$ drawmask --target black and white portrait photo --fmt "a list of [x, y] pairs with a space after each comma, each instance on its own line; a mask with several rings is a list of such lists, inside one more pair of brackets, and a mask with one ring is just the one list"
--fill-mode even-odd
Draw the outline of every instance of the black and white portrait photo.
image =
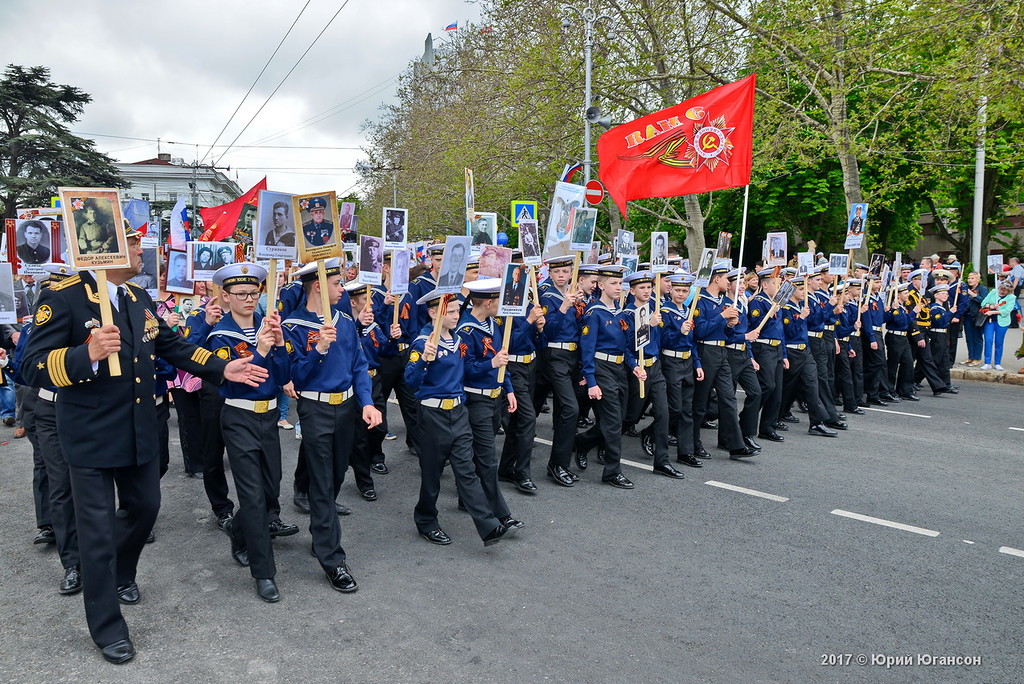
[[383, 209], [383, 224], [384, 248], [389, 250], [404, 249], [407, 243], [407, 210], [398, 208], [386, 208]]
[[525, 264], [537, 266], [541, 265], [542, 261], [541, 251], [538, 232], [538, 222], [534, 219], [520, 219], [518, 226], [519, 236], [519, 247], [523, 253], [523, 260]]
[[190, 295], [194, 293], [194, 282], [188, 279], [188, 256], [185, 251], [169, 250], [166, 290], [173, 293]]
[[[51, 260], [50, 222], [37, 219], [16, 221], [17, 256], [22, 265], [39, 265], [47, 263]], [[24, 274], [33, 272], [23, 268], [19, 272]]]
[[375, 236], [360, 235], [359, 276], [359, 282], [370, 285], [376, 285], [381, 284], [381, 279], [383, 260], [383, 239]]
[[651, 232], [651, 268], [656, 273], [663, 273], [668, 271], [668, 232]]
[[260, 191], [256, 220], [255, 255], [257, 259], [295, 259], [297, 255], [296, 239], [297, 235], [297, 227], [293, 210], [292, 195], [283, 193], [268, 191]]
[[441, 270], [437, 279], [437, 290], [450, 294], [459, 292], [465, 279], [465, 270], [470, 257], [471, 238], [467, 236], [447, 236], [445, 249], [443, 255]]

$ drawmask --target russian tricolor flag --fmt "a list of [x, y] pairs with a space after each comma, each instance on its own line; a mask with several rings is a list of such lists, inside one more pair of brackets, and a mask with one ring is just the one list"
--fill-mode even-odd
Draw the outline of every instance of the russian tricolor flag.
[[172, 249], [184, 250], [186, 242], [192, 238], [190, 232], [191, 228], [186, 206], [186, 202], [183, 194], [179, 194], [177, 201], [171, 213], [170, 237], [169, 241]]
[[458, 23], [454, 22], [445, 27], [444, 31], [454, 31], [458, 29]]

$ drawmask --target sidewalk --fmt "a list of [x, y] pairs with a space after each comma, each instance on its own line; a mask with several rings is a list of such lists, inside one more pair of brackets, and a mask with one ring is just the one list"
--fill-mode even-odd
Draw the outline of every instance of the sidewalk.
[[1019, 370], [1024, 366], [1024, 359], [1015, 358], [1014, 353], [1021, 345], [1024, 334], [1020, 328], [1010, 328], [1006, 333], [1002, 361], [994, 360], [993, 363], [1001, 363], [1005, 371], [985, 370], [979, 370], [979, 367], [967, 367], [962, 365], [967, 358], [966, 337], [960, 337], [957, 351], [957, 363], [951, 368], [951, 378], [956, 379], [1012, 384], [1024, 386], [1024, 375], [1019, 374]]

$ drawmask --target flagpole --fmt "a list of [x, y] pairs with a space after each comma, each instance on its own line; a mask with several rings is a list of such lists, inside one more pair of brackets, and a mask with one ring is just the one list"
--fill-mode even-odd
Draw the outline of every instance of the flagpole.
[[742, 262], [745, 244], [745, 240], [748, 212], [749, 190], [750, 185], [748, 183], [745, 187], [741, 228], [741, 237], [739, 254], [736, 266], [740, 271], [737, 277], [736, 294], [734, 300], [738, 305], [739, 299], [739, 294], [742, 284], [743, 277]]

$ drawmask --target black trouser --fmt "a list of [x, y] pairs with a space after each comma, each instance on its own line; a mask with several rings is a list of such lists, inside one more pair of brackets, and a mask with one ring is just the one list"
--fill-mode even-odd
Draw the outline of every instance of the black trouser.
[[[32, 420], [40, 450], [44, 458], [49, 488], [49, 508], [56, 541], [57, 549], [63, 568], [81, 565], [78, 535], [71, 485], [69, 467], [64, 457], [57, 430], [56, 409], [54, 402], [36, 397], [33, 391]], [[26, 397], [24, 404], [26, 408], [25, 414], [27, 423], [29, 414], [28, 408], [30, 400]]]
[[831, 401], [830, 405], [834, 406], [839, 395], [837, 391], [836, 374], [836, 367], [837, 355], [835, 351], [836, 347], [836, 339], [834, 331], [824, 330], [821, 340], [825, 344], [828, 351], [825, 357], [825, 376], [828, 386], [829, 398]]
[[718, 443], [730, 450], [744, 449], [743, 436], [739, 422], [736, 405], [735, 386], [725, 347], [701, 343], [700, 354], [705, 379], [696, 385], [694, 397], [694, 443], [700, 444], [700, 425], [707, 411], [710, 393], [712, 389], [716, 390], [718, 405]]
[[880, 401], [883, 394], [889, 394], [889, 388], [887, 374], [886, 353], [883, 333], [879, 330], [873, 331], [877, 348], [872, 350], [866, 335], [862, 337], [862, 349], [864, 357], [864, 391], [869, 401]]
[[[920, 383], [923, 378], [927, 380], [933, 392], [948, 386], [941, 377], [929, 342], [930, 330], [926, 328], [921, 330], [921, 334], [913, 341], [911, 349], [917, 361], [917, 365], [914, 376], [915, 382]], [[916, 340], [925, 340], [926, 344], [922, 347], [917, 344]], [[948, 354], [948, 350], [944, 348], [941, 353]]]
[[742, 387], [746, 395], [742, 409], [739, 414], [740, 427], [744, 437], [754, 437], [758, 432], [762, 390], [757, 374], [753, 367], [748, 351], [727, 348], [727, 355], [734, 384]]
[[201, 413], [199, 392], [188, 392], [181, 388], [172, 388], [170, 392], [174, 400], [174, 406], [177, 414], [179, 439], [185, 471], [191, 474], [203, 473], [201, 429]]
[[[381, 357], [378, 372], [381, 382], [382, 397], [386, 405], [393, 391], [397, 398], [405, 426], [406, 436], [406, 443], [409, 448], [416, 447], [418, 404], [413, 393], [405, 382], [404, 371], [408, 361], [409, 349], [393, 357]], [[378, 459], [372, 462], [385, 462], [382, 450]], [[388, 430], [385, 425], [385, 435]], [[387, 424], [394, 426], [393, 422]]]
[[936, 368], [937, 378], [943, 383], [942, 387], [950, 387], [952, 383], [950, 373], [949, 355], [941, 353], [949, 347], [949, 335], [946, 333], [929, 332], [929, 343], [931, 348], [934, 352], [933, 357]]
[[216, 386], [204, 380], [201, 387], [198, 391], [200, 403], [200, 442], [204, 475], [203, 484], [214, 514], [218, 516], [232, 514], [234, 506], [229, 497], [229, 491], [224, 468], [224, 445], [221, 429], [220, 413], [223, 405], [223, 399], [220, 395]]
[[779, 411], [782, 403], [783, 381], [782, 344], [774, 345], [761, 343], [755, 340], [752, 344], [755, 358], [759, 366], [757, 377], [760, 387], [761, 404], [758, 425], [758, 434], [770, 434], [776, 432], [774, 425], [779, 419]]
[[141, 465], [112, 468], [97, 468], [71, 465], [69, 469], [80, 545], [84, 604], [88, 626], [94, 642], [102, 648], [129, 637], [127, 626], [121, 613], [116, 588], [136, 580], [138, 561], [146, 539], [155, 522], [160, 507], [159, 463], [154, 459]]
[[33, 474], [32, 485], [35, 517], [37, 527], [52, 526], [53, 520], [50, 509], [50, 503], [51, 495], [44, 455], [39, 444], [35, 425], [34, 408], [37, 397], [35, 388], [25, 388], [31, 391], [23, 392], [22, 405], [22, 426], [26, 431], [26, 435], [32, 447], [33, 457]]
[[[828, 420], [836, 422], [840, 421], [835, 407], [835, 394], [827, 374], [833, 363], [835, 355], [834, 341], [826, 342], [823, 337], [816, 337], [810, 336], [809, 341], [810, 352], [813, 358], [818, 376], [817, 380], [819, 400], [828, 415]], [[788, 409], [790, 404], [784, 402], [784, 406]]]
[[[350, 461], [357, 487], [361, 492], [369, 490], [375, 487], [371, 469], [371, 463], [384, 463], [382, 448], [383, 439], [387, 429], [385, 422], [370, 430], [359, 414], [356, 418], [352, 451]], [[385, 416], [386, 406], [383, 398], [381, 377], [379, 373], [371, 378], [371, 392], [375, 407]]]
[[886, 335], [887, 357], [888, 379], [895, 392], [904, 397], [915, 395], [914, 386], [913, 356], [910, 347], [911, 343], [907, 335], [897, 335], [891, 332]]
[[169, 447], [169, 423], [170, 414], [169, 397], [166, 393], [162, 395], [157, 395], [156, 413], [157, 425], [157, 434], [159, 454], [159, 473], [161, 478], [165, 475], [169, 468], [169, 460], [170, 456]]
[[855, 355], [850, 359], [850, 364], [855, 402], [860, 403], [864, 401], [864, 351], [862, 341], [859, 335], [853, 334], [850, 340], [850, 347], [853, 351]]
[[239, 505], [232, 522], [232, 536], [235, 544], [247, 549], [252, 577], [260, 579], [276, 577], [276, 569], [268, 526], [271, 519], [267, 512], [267, 502], [278, 496], [282, 473], [277, 408], [260, 415], [242, 408], [225, 405], [221, 412], [222, 429]]
[[341, 526], [336, 510], [335, 501], [348, 468], [354, 430], [359, 416], [356, 397], [351, 397], [342, 404], [335, 405], [299, 396], [298, 412], [302, 427], [304, 451], [309, 474], [310, 533], [313, 539], [313, 551], [325, 571], [330, 571], [345, 562], [346, 556], [341, 544]]
[[838, 393], [835, 398], [841, 400], [846, 411], [856, 407], [858, 400], [854, 390], [853, 373], [851, 364], [852, 360], [849, 355], [849, 351], [846, 347], [847, 342], [840, 341], [840, 353], [835, 357], [836, 375], [836, 388]]
[[787, 355], [789, 363], [789, 368], [784, 370], [783, 377], [783, 384], [782, 405], [786, 407], [791, 406], [793, 402], [799, 395], [808, 406], [808, 415], [811, 426], [833, 420], [825, 404], [821, 401], [820, 384], [820, 373], [817, 368], [814, 356], [808, 348], [798, 349], [787, 345]]
[[431, 408], [421, 405], [417, 407], [417, 417], [420, 427], [431, 439], [423, 439], [419, 454], [421, 481], [419, 498], [414, 511], [414, 518], [417, 529], [423, 534], [439, 529], [437, 505], [442, 471], [446, 460], [450, 462], [460, 499], [472, 518], [481, 540], [501, 524], [489, 506], [473, 461], [473, 438], [468, 409], [462, 404], [451, 409]]
[[508, 420], [498, 470], [499, 474], [519, 481], [531, 479], [531, 460], [536, 432], [536, 415], [531, 395], [537, 361], [528, 364], [512, 362], [507, 365], [507, 370], [517, 401], [517, 411], [507, 414]]
[[[540, 374], [547, 382], [553, 392], [553, 406], [552, 413], [553, 435], [548, 467], [561, 466], [568, 469], [572, 457], [579, 413], [573, 380], [578, 362], [578, 352], [551, 348], [543, 352], [543, 365]], [[542, 384], [538, 378], [534, 404], [535, 410], [543, 400], [538, 387]]]
[[963, 323], [959, 321], [954, 323], [951, 322], [948, 327], [948, 355], [947, 370], [956, 364], [956, 359], [958, 348], [958, 343], [963, 327]]
[[625, 417], [625, 423], [634, 424], [639, 421], [646, 403], [652, 405], [654, 418], [653, 422], [646, 430], [651, 430], [654, 441], [654, 466], [662, 466], [670, 464], [668, 451], [669, 411], [666, 381], [660, 357], [655, 357], [651, 365], [645, 367], [648, 379], [644, 382], [645, 396], [644, 400], [639, 399], [640, 380], [632, 373], [628, 373], [628, 398], [627, 411], [632, 412]]
[[[621, 448], [622, 434], [621, 430], [626, 406], [626, 394], [628, 385], [626, 375], [627, 371], [622, 364], [596, 359], [595, 364], [595, 379], [602, 393], [602, 398], [593, 402], [596, 420], [595, 425], [576, 437], [577, 446], [584, 451], [596, 447], [603, 447], [605, 464], [602, 479], [609, 480], [621, 473]], [[567, 459], [571, 451], [564, 456]]]
[[502, 403], [500, 399], [466, 392], [466, 406], [472, 433], [474, 466], [486, 499], [488, 508], [500, 519], [510, 515], [510, 511], [505, 501], [498, 483], [498, 461], [495, 444], [495, 438], [500, 422], [500, 411]]
[[691, 455], [695, 452], [694, 439], [694, 425], [693, 402], [695, 383], [693, 357], [684, 359], [663, 354], [661, 358], [662, 371], [665, 379], [667, 402], [669, 413], [669, 431], [677, 437], [677, 456]]

